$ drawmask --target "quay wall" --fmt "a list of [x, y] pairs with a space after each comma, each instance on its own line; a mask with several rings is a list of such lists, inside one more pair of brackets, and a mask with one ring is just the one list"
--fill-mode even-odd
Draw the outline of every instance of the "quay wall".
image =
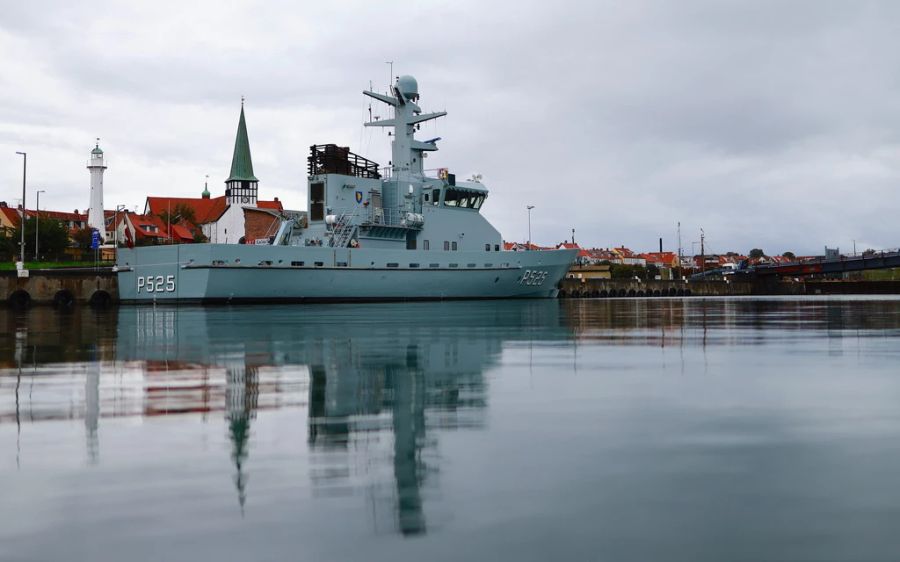
[[118, 289], [116, 273], [112, 272], [111, 268], [77, 268], [29, 270], [28, 277], [19, 277], [17, 271], [0, 271], [0, 297], [8, 305], [15, 308], [26, 308], [32, 305], [52, 305], [65, 308], [78, 304], [89, 304], [93, 306], [105, 306], [118, 301]]
[[814, 295], [821, 294], [825, 295], [842, 294], [900, 294], [900, 281], [879, 281], [851, 280], [835, 281], [818, 280], [804, 282], [804, 293], [808, 295]]
[[591, 279], [567, 279], [562, 280], [559, 285], [561, 298], [612, 297], [649, 297], [672, 296], [731, 296], [756, 294], [752, 283], [746, 282], [714, 281], [694, 281], [690, 282], [661, 280], [641, 281], [631, 280]]

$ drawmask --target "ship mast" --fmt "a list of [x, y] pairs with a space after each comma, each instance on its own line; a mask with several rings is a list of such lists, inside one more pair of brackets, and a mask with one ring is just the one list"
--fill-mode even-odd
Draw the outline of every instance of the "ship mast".
[[363, 94], [394, 107], [394, 118], [367, 122], [364, 126], [385, 127], [394, 127], [392, 147], [392, 173], [396, 178], [406, 174], [423, 178], [423, 156], [425, 152], [438, 150], [436, 144], [440, 137], [424, 141], [418, 141], [413, 137], [418, 124], [447, 115], [444, 111], [423, 114], [421, 109], [416, 103], [419, 98], [417, 82], [412, 76], [400, 76], [391, 88], [392, 97], [367, 90]]

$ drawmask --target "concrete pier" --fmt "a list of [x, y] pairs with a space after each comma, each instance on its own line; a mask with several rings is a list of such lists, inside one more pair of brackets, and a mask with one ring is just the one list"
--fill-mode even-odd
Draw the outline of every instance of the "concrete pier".
[[88, 304], [99, 307], [106, 306], [118, 301], [118, 293], [116, 273], [109, 267], [99, 268], [77, 268], [28, 270], [28, 277], [20, 277], [17, 271], [0, 271], [0, 296], [7, 305], [16, 308], [27, 308], [32, 305], [51, 305], [62, 308], [67, 308], [77, 304]]

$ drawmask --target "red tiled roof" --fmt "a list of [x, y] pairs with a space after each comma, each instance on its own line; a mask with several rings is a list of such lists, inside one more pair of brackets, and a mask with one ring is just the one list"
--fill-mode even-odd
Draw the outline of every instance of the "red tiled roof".
[[638, 257], [644, 258], [648, 263], [655, 264], [660, 264], [670, 266], [677, 263], [678, 261], [677, 255], [673, 252], [649, 252], [640, 254]]
[[557, 248], [555, 248], [538, 246], [538, 245], [531, 243], [504, 242], [504, 248], [507, 250], [512, 250], [516, 249], [523, 250], [553, 250]]
[[[169, 197], [147, 197], [145, 212], [156, 215], [168, 212], [179, 205], [184, 205], [194, 210], [195, 224], [204, 224], [218, 220], [224, 213], [228, 206], [225, 195], [214, 198], [191, 198]], [[257, 207], [265, 209], [283, 211], [283, 203], [279, 200], [268, 201], [258, 200]]]
[[[71, 212], [67, 212], [44, 210], [40, 210], [39, 213], [42, 218], [50, 218], [66, 222], [73, 221], [71, 222], [87, 221], [88, 215], [86, 214]], [[34, 217], [37, 211], [29, 209], [25, 211], [28, 217]]]
[[224, 195], [219, 197], [207, 199], [203, 198], [154, 197], [147, 197], [145, 212], [155, 215], [166, 213], [170, 211], [179, 205], [184, 205], [194, 210], [194, 217], [196, 224], [203, 224], [215, 221], [220, 218], [227, 208], [227, 202]]
[[194, 237], [190, 230], [184, 226], [177, 224], [171, 226], [172, 236], [181, 240], [185, 241], [194, 242]]
[[265, 201], [259, 200], [256, 205], [260, 208], [280, 211], [284, 211], [283, 205], [281, 201], [277, 199], [273, 201]]
[[0, 207], [0, 212], [2, 212], [10, 222], [11, 224], [15, 225], [19, 225], [19, 213], [17, 208], [5, 207]]
[[[139, 215], [132, 213], [128, 213], [127, 218], [133, 227], [137, 238], [148, 238], [167, 239], [171, 238], [173, 242], [194, 242], [194, 236], [189, 222], [185, 221], [179, 224], [167, 225], [163, 219], [155, 215]], [[156, 231], [146, 228], [144, 228], [149, 225], [156, 227]], [[121, 220], [125, 220], [124, 213]]]
[[[144, 237], [160, 238], [167, 237], [165, 229], [165, 225], [161, 219], [154, 215], [143, 215], [129, 214], [128, 218], [139, 238]], [[145, 226], [151, 225], [156, 227], [156, 232], [152, 231]]]

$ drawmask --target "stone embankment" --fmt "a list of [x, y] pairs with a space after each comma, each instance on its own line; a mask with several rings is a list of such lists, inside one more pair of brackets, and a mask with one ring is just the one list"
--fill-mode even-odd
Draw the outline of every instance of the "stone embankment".
[[51, 305], [63, 308], [71, 307], [77, 303], [89, 304], [93, 306], [106, 306], [118, 300], [117, 277], [111, 268], [77, 268], [28, 270], [28, 277], [20, 277], [17, 271], [0, 271], [0, 297], [12, 308], [26, 308], [32, 305]]
[[840, 294], [855, 295], [864, 294], [871, 295], [888, 294], [895, 295], [900, 294], [900, 281], [881, 280], [877, 281], [855, 280], [837, 281], [817, 280], [803, 282], [804, 290], [803, 294], [812, 295], [835, 295]]
[[725, 296], [748, 295], [753, 294], [753, 284], [744, 282], [716, 281], [696, 281], [692, 282], [678, 281], [648, 281], [626, 280], [590, 279], [567, 279], [561, 280], [559, 297], [564, 298], [589, 298], [634, 297], [691, 296]]

